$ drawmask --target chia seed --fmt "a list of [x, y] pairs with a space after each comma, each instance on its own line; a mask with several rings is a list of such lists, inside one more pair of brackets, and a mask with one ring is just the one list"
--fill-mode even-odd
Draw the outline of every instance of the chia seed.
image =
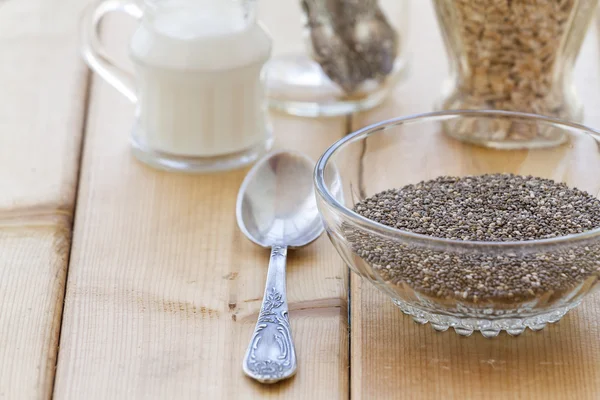
[[[359, 214], [378, 223], [402, 230], [434, 237], [468, 242], [522, 242], [578, 234], [600, 227], [600, 201], [588, 193], [548, 179], [510, 174], [487, 174], [478, 176], [454, 177], [441, 176], [435, 179], [381, 192], [356, 204], [354, 210]], [[587, 278], [600, 276], [600, 244], [592, 243], [546, 247], [535, 250], [509, 252], [504, 249], [479, 249], [475, 246], [432, 246], [395, 241], [345, 226], [344, 232], [354, 252], [372, 267], [385, 282], [433, 297], [472, 302], [501, 301], [512, 303], [541, 298], [551, 301], [587, 282], [596, 282]]]

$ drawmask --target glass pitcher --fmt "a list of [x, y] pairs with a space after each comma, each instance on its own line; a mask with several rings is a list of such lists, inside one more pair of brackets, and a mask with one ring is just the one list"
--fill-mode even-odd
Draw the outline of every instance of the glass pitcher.
[[[451, 76], [438, 109], [495, 109], [531, 113], [577, 121], [583, 119], [582, 107], [574, 90], [571, 77], [574, 64], [598, 0], [435, 0], [434, 4], [450, 58]], [[544, 147], [562, 143], [566, 138], [555, 131], [535, 130], [499, 120], [497, 125], [475, 130], [472, 126], [453, 127], [452, 135], [468, 141], [499, 148]]]
[[[266, 98], [263, 68], [271, 53], [271, 38], [256, 21], [253, 0], [149, 0], [141, 4], [131, 0], [105, 0], [87, 10], [83, 24], [83, 55], [89, 66], [129, 99], [136, 103], [136, 121], [131, 138], [133, 152], [141, 160], [153, 166], [165, 169], [193, 172], [211, 171], [235, 168], [252, 162], [269, 149], [272, 142], [272, 136], [266, 112]], [[112, 11], [125, 12], [141, 22], [130, 40], [129, 52], [135, 71], [131, 74], [115, 65], [101, 46], [98, 34], [98, 25], [104, 15]]]

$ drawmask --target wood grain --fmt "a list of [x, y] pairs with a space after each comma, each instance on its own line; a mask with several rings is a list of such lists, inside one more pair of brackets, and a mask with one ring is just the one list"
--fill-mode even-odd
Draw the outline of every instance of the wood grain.
[[[100, 79], [95, 78], [92, 91], [63, 324], [55, 394], [56, 399], [113, 399], [150, 398], [231, 399], [260, 397], [293, 399], [318, 398], [340, 399], [348, 397], [347, 303], [347, 273], [325, 236], [307, 248], [290, 253], [288, 265], [288, 296], [292, 329], [297, 349], [300, 370], [294, 378], [279, 385], [262, 387], [242, 375], [241, 361], [256, 321], [264, 288], [269, 253], [249, 242], [237, 228], [234, 212], [237, 190], [247, 170], [210, 175], [190, 176], [155, 171], [134, 160], [129, 152], [128, 133], [133, 121], [133, 106]], [[315, 158], [331, 143], [344, 134], [346, 119], [306, 120], [273, 114], [277, 148], [295, 148]], [[123, 42], [132, 27], [121, 19], [111, 19], [105, 26], [107, 47], [124, 61]]]
[[87, 86], [87, 72], [77, 53], [79, 13], [86, 2], [70, 0], [20, 0], [0, 2], [0, 163], [0, 342], [0, 399], [49, 398], [52, 393], [70, 241], [70, 234], [76, 187], [82, 123], [84, 117]]
[[[537, 333], [529, 331], [517, 338], [504, 335], [489, 341], [478, 334], [464, 339], [451, 331], [437, 333], [429, 326], [417, 325], [392, 304], [388, 297], [378, 291], [369, 283], [352, 275], [351, 334], [351, 399], [435, 399], [496, 398], [519, 399], [597, 399], [600, 395], [600, 346], [597, 340], [600, 334], [600, 294], [594, 295], [560, 322]], [[356, 116], [353, 122], [354, 128], [396, 116], [429, 111], [438, 98], [446, 70], [442, 45], [429, 2], [412, 2], [412, 21], [420, 21], [409, 36], [413, 69], [408, 81], [398, 87], [394, 97], [379, 109]], [[419, 160], [420, 169], [395, 168], [399, 181], [419, 173], [423, 175], [483, 171], [497, 167], [501, 162], [517, 171], [544, 171], [550, 165], [564, 164], [566, 168], [555, 170], [595, 174], [594, 164], [587, 163], [587, 159], [567, 157], [558, 150], [530, 154], [516, 152], [501, 158], [483, 149], [469, 152], [468, 157], [457, 158], [458, 148], [450, 154], [443, 153], [446, 148], [427, 141], [426, 134], [407, 144], [412, 151], [396, 156], [408, 165]], [[583, 48], [576, 70], [577, 87], [586, 107], [586, 123], [596, 127], [600, 126], [600, 116], [596, 106], [600, 100], [597, 33], [592, 30]], [[448, 157], [461, 160], [448, 167]], [[373, 190], [379, 180], [373, 179], [369, 190]], [[580, 153], [587, 154], [585, 146]], [[379, 167], [377, 173], [386, 173]]]

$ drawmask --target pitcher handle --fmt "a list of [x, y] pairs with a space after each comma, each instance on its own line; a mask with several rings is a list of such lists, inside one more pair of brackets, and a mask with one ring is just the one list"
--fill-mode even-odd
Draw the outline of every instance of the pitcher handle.
[[99, 25], [105, 15], [114, 11], [124, 12], [138, 20], [142, 17], [143, 11], [138, 4], [132, 0], [103, 0], [88, 7], [84, 13], [81, 24], [81, 36], [82, 44], [81, 49], [82, 55], [88, 66], [98, 74], [121, 93], [134, 103], [138, 100], [135, 90], [134, 79], [132, 74], [117, 66], [111, 58], [106, 52], [101, 42], [99, 32]]

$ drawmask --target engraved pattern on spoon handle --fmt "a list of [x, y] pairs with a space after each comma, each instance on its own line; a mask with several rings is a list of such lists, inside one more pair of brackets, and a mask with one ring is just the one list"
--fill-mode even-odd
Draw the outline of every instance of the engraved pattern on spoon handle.
[[296, 371], [296, 357], [288, 317], [288, 308], [286, 296], [286, 281], [285, 274], [287, 250], [287, 246], [274, 246], [271, 250], [271, 254], [264, 296], [257, 323], [243, 362], [243, 370], [246, 375], [263, 383], [274, 383], [280, 380], [288, 378], [294, 375]]

